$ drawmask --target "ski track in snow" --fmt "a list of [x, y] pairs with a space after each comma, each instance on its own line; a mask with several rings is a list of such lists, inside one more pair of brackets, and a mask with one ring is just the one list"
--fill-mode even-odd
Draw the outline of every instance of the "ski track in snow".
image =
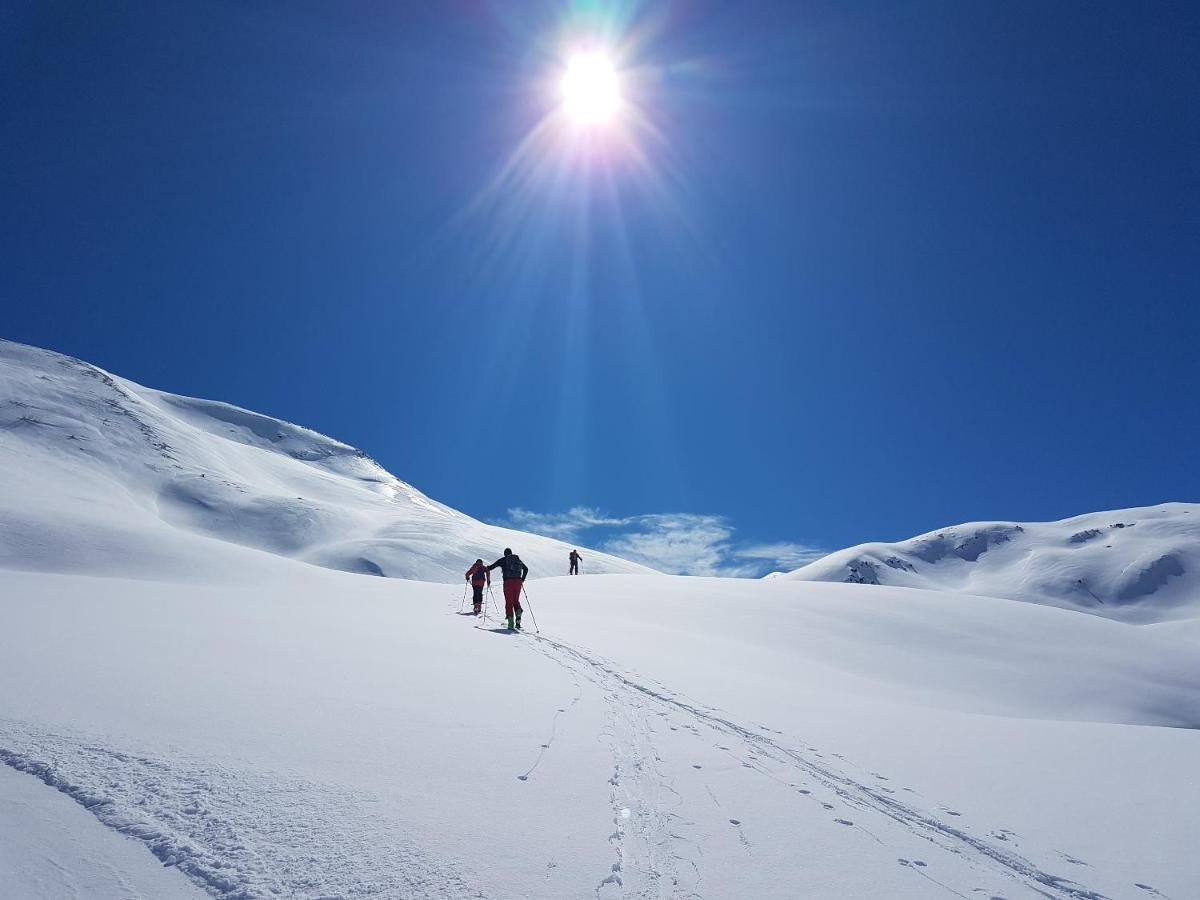
[[[1045, 869], [1006, 846], [1013, 834], [1006, 829], [986, 829], [990, 841], [947, 819], [963, 817], [960, 812], [942, 807], [936, 814], [899, 799], [885, 776], [877, 772], [853, 774], [835, 767], [814, 747], [786, 747], [778, 732], [765, 726], [743, 726], [653, 681], [621, 670], [613, 663], [580, 647], [535, 633], [534, 647], [572, 673], [600, 688], [609, 706], [609, 724], [602, 736], [612, 750], [615, 765], [610, 779], [614, 829], [610, 837], [616, 860], [596, 887], [596, 897], [701, 897], [701, 849], [674, 829], [678, 791], [659, 765], [662, 760], [655, 748], [653, 723], [656, 719], [706, 742], [714, 738], [718, 748], [807, 801], [818, 802], [835, 825], [861, 831], [884, 849], [897, 845], [896, 834], [910, 846], [914, 837], [969, 867], [982, 881], [1000, 876], [1031, 894], [1057, 900], [1111, 900], [1107, 895]], [[955, 896], [1003, 896], [1002, 891], [944, 882], [933, 875], [929, 861], [897, 856], [895, 861], [929, 883], [930, 888]], [[754, 851], [739, 819], [729, 819], [750, 856]], [[719, 814], [721, 805], [709, 785], [705, 785]], [[732, 739], [742, 744], [738, 751], [725, 745]], [[1071, 858], [1076, 866], [1087, 864]]]
[[[739, 819], [738, 798], [707, 777], [701, 783], [712, 818], [701, 821], [694, 806], [685, 814], [685, 792], [698, 786], [678, 783], [680, 768], [663, 758], [689, 746], [729, 760], [735, 772], [751, 772], [798, 800], [797, 836], [825, 821], [835, 832], [861, 835], [880, 851], [869, 863], [899, 866], [923, 884], [921, 896], [1012, 898], [1003, 888], [1052, 900], [1111, 900], [1107, 895], [1049, 871], [1017, 852], [1020, 837], [1007, 828], [972, 828], [958, 809], [928, 804], [881, 772], [861, 769], [837, 753], [823, 752], [764, 724], [738, 724], [719, 711], [577, 645], [527, 631], [528, 648], [562, 667], [575, 685], [574, 697], [557, 708], [549, 722], [549, 735], [519, 780], [530, 781], [554, 746], [562, 718], [580, 703], [600, 698], [606, 714], [599, 736], [613, 757], [608, 776], [612, 862], [577, 893], [598, 898], [704, 898], [706, 844], [713, 839], [712, 827], [731, 829], [751, 871], [758, 863], [753, 823]], [[372, 794], [277, 773], [214, 763], [173, 752], [168, 756], [128, 752], [91, 739], [56, 733], [15, 720], [0, 719], [0, 761], [71, 796], [106, 825], [143, 843], [164, 866], [172, 866], [219, 900], [352, 900], [388, 897], [461, 898], [486, 896], [450, 868], [413, 846], [399, 825], [374, 813]], [[1090, 869], [1085, 861], [1058, 848], [1044, 851], [1082, 872]], [[1142, 881], [1132, 884], [1133, 895], [1170, 899]]]
[[583, 698], [583, 686], [579, 679], [572, 673], [576, 689], [576, 694], [566, 706], [557, 708], [551, 722], [551, 730], [547, 741], [540, 746], [539, 752], [532, 766], [524, 773], [518, 776], [518, 780], [527, 782], [540, 765], [546, 753], [551, 747], [557, 735], [557, 729], [559, 718], [570, 711]]
[[396, 827], [370, 812], [372, 796], [276, 773], [249, 773], [172, 754], [169, 761], [126, 752], [8, 720], [0, 720], [0, 762], [36, 777], [79, 802], [106, 825], [143, 843], [164, 866], [173, 866], [218, 900], [356, 900], [360, 898], [479, 898], [485, 895], [413, 846]]

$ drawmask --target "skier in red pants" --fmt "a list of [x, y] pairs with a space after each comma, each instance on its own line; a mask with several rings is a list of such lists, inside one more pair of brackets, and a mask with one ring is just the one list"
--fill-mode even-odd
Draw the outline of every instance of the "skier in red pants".
[[520, 599], [523, 583], [529, 571], [527, 566], [509, 548], [505, 548], [503, 556], [487, 568], [488, 571], [500, 567], [503, 578], [503, 590], [505, 598], [505, 611], [509, 630], [520, 630], [523, 609], [520, 603]]
[[483, 563], [482, 559], [477, 559], [474, 564], [465, 574], [465, 578], [471, 583], [473, 590], [473, 599], [474, 615], [480, 615], [483, 599], [483, 589], [485, 585], [490, 586], [490, 573]]

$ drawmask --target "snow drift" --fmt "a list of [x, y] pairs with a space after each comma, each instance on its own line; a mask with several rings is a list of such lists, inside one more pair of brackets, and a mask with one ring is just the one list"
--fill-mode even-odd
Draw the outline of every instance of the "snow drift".
[[[144, 388], [77, 359], [7, 341], [0, 343], [0, 567], [58, 572], [175, 576], [207, 569], [211, 540], [225, 541], [337, 570], [426, 581], [457, 581], [476, 556], [491, 562], [510, 544], [531, 567], [531, 578], [565, 572], [570, 547], [551, 539], [487, 525], [431, 499], [383, 469], [362, 451], [307, 429], [224, 403], [190, 398]], [[647, 573], [646, 567], [594, 551], [584, 553], [590, 573]], [[191, 540], [164, 540], [168, 533], [181, 533]]]
[[219, 900], [459, 898], [725, 898], [851, 900], [975, 897], [1083, 900], [1194, 896], [1200, 705], [1200, 657], [1193, 647], [1150, 629], [1032, 604], [896, 588], [658, 576], [548, 577], [529, 586], [542, 634], [502, 634], [459, 614], [458, 587], [355, 576], [215, 542], [213, 570], [254, 562], [264, 570], [255, 585], [202, 577], [175, 583], [1, 570], [0, 763], [70, 798], [103, 825], [144, 845], [147, 868], [164, 867]]
[[943, 529], [897, 543], [869, 543], [839, 551], [777, 578], [795, 580], [902, 586], [1013, 599], [1082, 611], [1128, 622], [1151, 623], [1200, 617], [1200, 504], [1168, 503], [1162, 505], [1088, 514], [1050, 523], [977, 522]]

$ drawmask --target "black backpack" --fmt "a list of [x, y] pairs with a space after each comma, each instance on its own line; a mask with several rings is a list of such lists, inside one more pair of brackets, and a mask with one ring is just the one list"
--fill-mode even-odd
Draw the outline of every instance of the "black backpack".
[[516, 579], [521, 579], [523, 576], [524, 565], [517, 554], [511, 554], [503, 558], [501, 566], [502, 575], [505, 580]]

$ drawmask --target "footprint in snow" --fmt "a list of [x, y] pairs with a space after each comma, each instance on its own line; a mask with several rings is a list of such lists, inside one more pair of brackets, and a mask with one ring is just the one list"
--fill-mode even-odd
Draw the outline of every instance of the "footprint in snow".
[[829, 810], [831, 810], [835, 807], [831, 804], [823, 802], [822, 805], [824, 809]]
[[693, 763], [692, 768], [698, 770], [702, 769], [702, 766], [698, 764], [694, 764]]
[[845, 826], [851, 826], [854, 824], [852, 821], [839, 818], [834, 820], [837, 824]]
[[740, 820], [732, 818], [728, 820], [732, 825], [738, 826], [742, 823], [741, 822]]

